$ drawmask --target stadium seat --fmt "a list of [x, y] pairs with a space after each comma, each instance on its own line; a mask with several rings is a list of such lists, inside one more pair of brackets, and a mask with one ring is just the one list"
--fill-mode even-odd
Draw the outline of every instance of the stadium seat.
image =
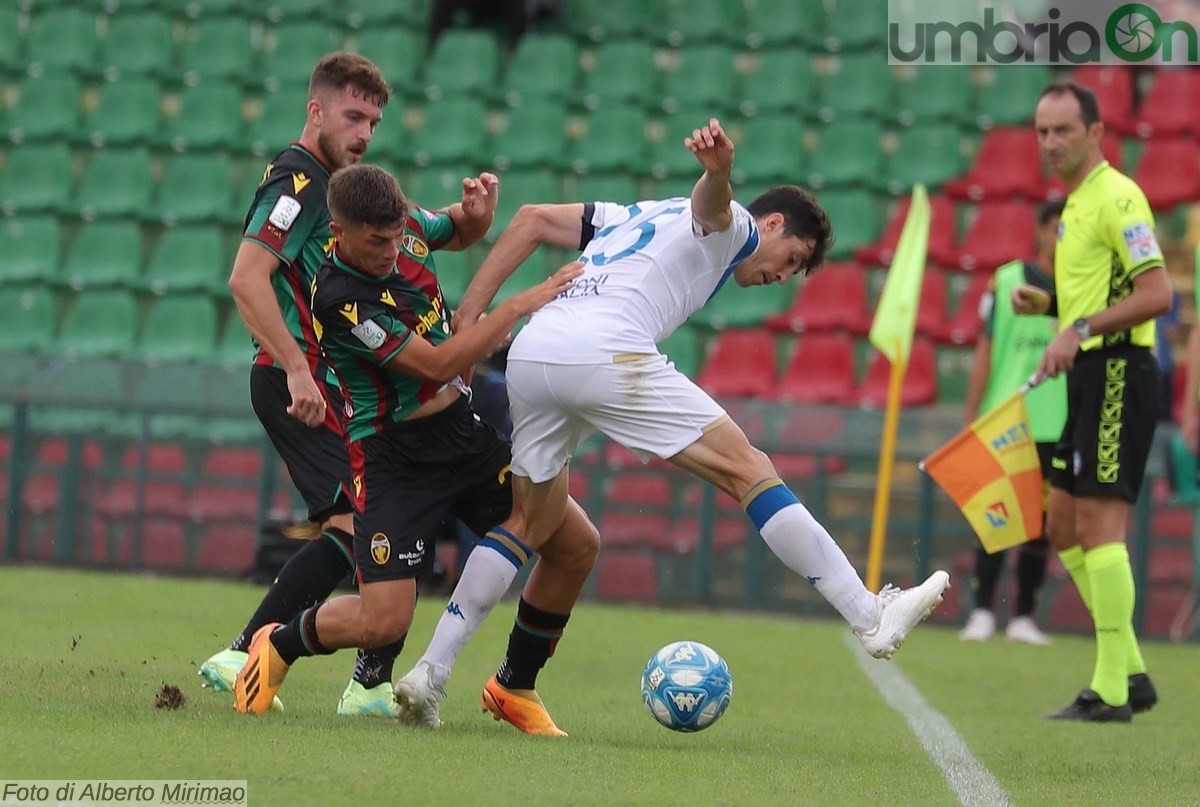
[[745, 115], [784, 111], [807, 113], [811, 107], [815, 81], [811, 57], [805, 50], [797, 48], [785, 48], [759, 52], [756, 56], [756, 68], [743, 77], [740, 110]]
[[476, 159], [484, 150], [484, 125], [486, 113], [482, 102], [476, 99], [454, 97], [431, 103], [426, 107], [423, 125], [411, 134], [409, 158], [418, 166], [466, 161]]
[[149, 310], [138, 346], [138, 354], [148, 362], [193, 362], [210, 358], [215, 349], [217, 333], [217, 315], [215, 303], [210, 298], [184, 294], [166, 296], [158, 300]]
[[1032, 121], [1039, 96], [1054, 77], [1050, 67], [1039, 65], [1021, 65], [1020, 69], [1015, 69], [993, 66], [981, 70], [982, 81], [976, 97], [976, 122], [981, 128], [1025, 124]]
[[0, 71], [14, 73], [23, 67], [21, 48], [23, 41], [20, 28], [20, 20], [18, 9], [13, 5], [0, 6]]
[[915, 324], [916, 333], [923, 335], [935, 341], [948, 341], [948, 315], [946, 279], [944, 273], [935, 268], [927, 267], [923, 274], [920, 301]]
[[746, 4], [745, 43], [752, 49], [766, 48], [804, 44], [815, 45], [820, 44], [824, 18], [822, 3], [817, 0], [758, 0]]
[[267, 37], [272, 43], [270, 49], [263, 52], [260, 59], [259, 72], [265, 88], [273, 93], [283, 87], [307, 88], [310, 75], [314, 65], [326, 54], [339, 49], [341, 40], [335, 34], [336, 29], [332, 29], [323, 22], [300, 19], [283, 23], [269, 30]]
[[253, 42], [249, 23], [239, 17], [214, 15], [200, 20], [189, 26], [180, 50], [180, 67], [186, 82], [191, 85], [210, 80], [236, 81], [245, 80], [253, 74], [252, 67]]
[[1200, 136], [1200, 111], [1195, 104], [1180, 101], [1200, 97], [1200, 72], [1190, 67], [1181, 68], [1161, 67], [1154, 74], [1154, 80], [1139, 106], [1136, 121], [1136, 133], [1143, 138], [1158, 138], [1189, 134], [1193, 136]]
[[769, 318], [782, 312], [791, 300], [791, 289], [780, 285], [760, 286], [741, 288], [731, 278], [689, 321], [715, 329], [743, 327], [760, 327]]
[[[913, 344], [901, 391], [901, 405], [906, 406], [921, 406], [937, 403], [937, 378], [935, 354], [932, 344], [927, 339], [917, 338]], [[891, 364], [882, 353], [872, 352], [870, 362], [862, 383], [854, 397], [859, 407], [882, 408], [886, 406], [890, 380]]]
[[[413, 85], [425, 48], [423, 35], [397, 26], [368, 27], [357, 34], [356, 50], [376, 64], [397, 95], [404, 95], [409, 87]], [[387, 4], [363, 4], [364, 8]], [[385, 117], [396, 112], [385, 109]]]
[[1121, 135], [1131, 135], [1135, 133], [1136, 123], [1134, 112], [1134, 102], [1136, 83], [1133, 65], [1082, 65], [1073, 71], [1072, 80], [1092, 90], [1096, 95], [1106, 131]]
[[227, 277], [233, 260], [225, 256], [222, 241], [222, 232], [218, 227], [205, 225], [183, 225], [164, 230], [150, 254], [142, 287], [157, 295], [173, 292], [196, 291], [224, 295]]
[[39, 74], [66, 71], [84, 72], [95, 65], [97, 50], [97, 34], [95, 17], [89, 10], [66, 7], [47, 11], [32, 17], [29, 31], [26, 35], [26, 58], [31, 74]]
[[876, 181], [883, 168], [883, 153], [881, 149], [882, 130], [876, 122], [863, 120], [839, 120], [820, 128], [818, 145], [809, 158], [808, 184], [817, 190], [823, 187], [861, 184]]
[[180, 571], [186, 566], [188, 550], [183, 526], [179, 521], [163, 518], [155, 518], [147, 521], [143, 529], [139, 557], [135, 559], [136, 565], [142, 568], [165, 571]]
[[257, 540], [254, 528], [241, 525], [218, 525], [209, 528], [202, 534], [193, 559], [193, 567], [196, 571], [227, 574], [232, 573], [242, 574], [247, 573], [254, 568]]
[[437, 276], [447, 307], [452, 309], [457, 308], [472, 278], [476, 267], [469, 250], [454, 251], [440, 250], [434, 254]]
[[954, 198], [977, 201], [985, 199], [1003, 199], [1017, 194], [1032, 199], [1041, 197], [1043, 184], [1041, 161], [1036, 136], [1031, 126], [992, 129], [985, 135], [972, 166], [966, 175], [960, 179], [946, 183], [945, 192]]
[[426, 96], [435, 100], [445, 97], [460, 96], [478, 97], [494, 89], [497, 84], [500, 53], [498, 41], [490, 31], [479, 29], [451, 29], [442, 33], [424, 64], [423, 80]]
[[142, 244], [140, 227], [133, 221], [102, 221], [84, 224], [79, 230], [67, 253], [62, 270], [52, 279], [55, 284], [67, 285], [76, 290], [114, 285], [130, 287], [135, 284], [142, 261]]
[[[928, 261], [944, 266], [957, 265], [956, 213], [954, 203], [943, 195], [930, 196], [931, 221], [927, 252]], [[859, 261], [876, 265], [890, 265], [911, 204], [911, 197], [904, 197], [894, 206], [883, 234], [875, 243], [856, 250], [855, 255]]]
[[657, 98], [659, 73], [656, 67], [653, 47], [649, 42], [634, 40], [605, 43], [596, 50], [592, 67], [583, 74], [582, 98], [586, 108], [594, 110], [602, 106], [617, 109], [624, 104], [644, 105], [648, 98]]
[[632, 601], [648, 603], [656, 601], [658, 584], [656, 562], [654, 556], [635, 550], [619, 550], [602, 553], [597, 563], [596, 574], [596, 593], [601, 599], [616, 601]]
[[339, 10], [336, 4], [332, 6], [325, 0], [257, 0], [252, 4], [259, 7], [264, 18], [272, 24], [291, 24], [305, 21], [322, 22], [332, 21], [325, 18], [335, 16], [335, 9]]
[[656, 34], [665, 45], [674, 48], [693, 45], [697, 43], [719, 41], [729, 39], [732, 33], [743, 29], [745, 23], [741, 18], [741, 3], [736, 0], [667, 0], [661, 4], [662, 20]]
[[[701, 529], [699, 519], [689, 516], [674, 521], [665, 536], [656, 543], [655, 549], [668, 551], [678, 555], [688, 555], [698, 550]], [[748, 521], [744, 515], [730, 516], [719, 515], [713, 527], [713, 549], [718, 553], [734, 550], [744, 546], [753, 531], [752, 522]], [[718, 508], [729, 499], [722, 494], [717, 494]]]
[[974, 119], [974, 95], [969, 66], [929, 65], [910, 69], [902, 72], [896, 86], [895, 120], [903, 126], [922, 125], [937, 121], [956, 123]]
[[[254, 156], [268, 159], [298, 137], [305, 124], [308, 93], [306, 87], [291, 87], [264, 95], [260, 115], [249, 122], [245, 136], [245, 140]], [[387, 149], [381, 146], [385, 138], [377, 129], [376, 134], [372, 139], [368, 158], [373, 160], [377, 152], [382, 153]], [[253, 172], [256, 177], [261, 177], [261, 171]], [[239, 200], [248, 199], [242, 195]]]
[[771, 399], [787, 403], [819, 403], [846, 404], [852, 402], [855, 388], [855, 370], [854, 343], [852, 337], [843, 333], [810, 333], [801, 336], [778, 381], [769, 393]]
[[659, 21], [656, 12], [660, 10], [657, 4], [646, 3], [642, 0], [577, 0], [564, 12], [566, 24], [578, 35], [599, 42], [610, 39], [636, 39], [659, 29]]
[[835, 59], [836, 69], [832, 75], [822, 75], [818, 77], [816, 106], [821, 120], [831, 121], [843, 116], [854, 117], [879, 116], [892, 107], [893, 83], [886, 61], [874, 53], [848, 54]]
[[0, 177], [0, 210], [6, 215], [63, 211], [67, 207], [71, 182], [71, 153], [65, 144], [39, 144], [22, 146], [8, 150], [5, 168]]
[[160, 102], [162, 92], [155, 80], [132, 77], [113, 83], [106, 84], [100, 92], [97, 104], [86, 117], [80, 130], [78, 139], [97, 147], [147, 145], [157, 137], [161, 119]]
[[840, 260], [850, 257], [857, 248], [873, 242], [879, 236], [879, 219], [877, 207], [869, 191], [847, 188], [839, 189], [823, 190], [818, 196], [818, 201], [829, 216], [837, 239], [827, 254], [828, 260]]
[[559, 187], [558, 176], [552, 172], [541, 170], [526, 171], [522, 170], [515, 170], [502, 175], [500, 195], [492, 226], [487, 235], [489, 239], [494, 241], [507, 226], [522, 204], [556, 202], [559, 196]]
[[180, 96], [180, 106], [176, 113], [166, 118], [162, 143], [177, 152], [199, 149], [208, 149], [241, 147], [243, 140], [240, 135], [242, 126], [240, 89], [231, 83], [213, 80], [198, 86], [185, 89]]
[[0, 288], [16, 284], [46, 282], [53, 280], [59, 265], [61, 245], [57, 220], [50, 215], [9, 217], [0, 222], [0, 236], [4, 241], [4, 256], [0, 263]]
[[[715, 114], [712, 109], [699, 109], [688, 107], [657, 122], [652, 122], [648, 128], [648, 148], [649, 171], [655, 177], [661, 179], [672, 177], [694, 184], [701, 170], [694, 155], [683, 145], [684, 138], [689, 137], [694, 129]], [[669, 193], [659, 198], [665, 198], [679, 194]]]
[[715, 339], [703, 368], [696, 379], [696, 383], [710, 394], [717, 397], [758, 397], [766, 395], [774, 386], [776, 373], [776, 356], [773, 336], [765, 330], [732, 330], [719, 333]]
[[154, 205], [146, 213], [147, 220], [159, 220], [169, 227], [179, 223], [213, 222], [222, 220], [229, 214], [232, 167], [227, 156], [219, 153], [209, 154], [188, 153], [175, 156], [167, 161]]
[[77, 192], [74, 197], [73, 203], [80, 216], [87, 220], [100, 217], [137, 216], [145, 212], [150, 201], [151, 181], [151, 169], [148, 151], [138, 148], [123, 149], [106, 149], [95, 152], [86, 166]]
[[[24, 352], [47, 353], [53, 351], [56, 324], [55, 299], [52, 291], [45, 286], [7, 287], [0, 288], [0, 310], [5, 313], [0, 319], [0, 352]], [[13, 358], [6, 356], [3, 363], [7, 364]], [[5, 380], [9, 380], [8, 373], [3, 373]]]
[[659, 351], [669, 359], [681, 373], [689, 378], [695, 379], [698, 375], [701, 363], [700, 336], [694, 329], [685, 323], [669, 336], [658, 344]]
[[1175, 137], [1177, 138], [1151, 140], [1138, 163], [1133, 179], [1142, 189], [1152, 209], [1161, 213], [1173, 208], [1180, 203], [1200, 200], [1200, 150], [1194, 137]]
[[980, 301], [992, 281], [992, 276], [988, 273], [977, 273], [972, 278], [970, 283], [960, 296], [956, 309], [948, 322], [947, 337], [951, 343], [959, 345], [974, 345], [979, 334], [981, 325], [979, 314]]
[[865, 335], [870, 327], [870, 314], [867, 307], [867, 282], [865, 269], [857, 265], [833, 263], [822, 267], [810, 277], [804, 280], [789, 308], [781, 314], [766, 319], [765, 323], [768, 329], [798, 333], [837, 330], [846, 330], [855, 335]]
[[722, 44], [704, 44], [690, 46], [675, 52], [674, 68], [661, 76], [662, 85], [659, 95], [663, 109], [670, 113], [689, 108], [704, 108], [710, 111], [702, 121], [707, 123], [707, 117], [720, 117], [724, 109], [734, 106], [734, 100], [737, 96], [735, 54], [731, 48]]
[[588, 118], [586, 133], [576, 142], [571, 160], [571, 166], [578, 174], [593, 171], [636, 171], [644, 168], [646, 147], [645, 136], [645, 116], [638, 108], [620, 107], [592, 113]]
[[171, 18], [166, 14], [155, 12], [151, 13], [122, 13], [110, 18], [107, 34], [102, 41], [97, 63], [109, 81], [120, 81], [141, 76], [165, 79], [171, 70], [174, 53]]
[[882, 172], [878, 187], [893, 194], [906, 194], [919, 182], [932, 191], [963, 172], [965, 165], [961, 144], [962, 140], [960, 132], [956, 126], [950, 125], [941, 126], [932, 123], [905, 129], [899, 133], [897, 151], [888, 158], [887, 166]]
[[9, 139], [14, 143], [39, 142], [66, 137], [73, 134], [79, 123], [81, 90], [77, 79], [67, 74], [25, 78], [19, 86], [17, 103], [9, 110], [6, 126]]
[[119, 357], [130, 355], [134, 344], [137, 325], [137, 307], [133, 296], [128, 291], [104, 289], [80, 292], [63, 318], [59, 345], [61, 352], [69, 356], [88, 357], [114, 356]]
[[566, 148], [566, 114], [561, 104], [536, 97], [523, 103], [521, 107], [509, 111], [506, 128], [492, 139], [491, 151], [496, 169], [503, 172], [513, 169], [544, 168], [559, 168]]
[[203, 20], [211, 18], [232, 17], [240, 17], [245, 9], [245, 0], [188, 0], [183, 9], [185, 14], [189, 19], [198, 20]]
[[796, 183], [802, 175], [807, 163], [803, 142], [804, 136], [804, 125], [797, 115], [782, 113], [768, 115], [764, 113], [749, 119], [743, 124], [741, 138], [737, 142], [738, 152], [733, 171], [734, 181], [777, 182]]
[[230, 369], [249, 368], [256, 352], [251, 339], [239, 315], [235, 312], [230, 312], [226, 316], [218, 341], [211, 358], [214, 363]]
[[824, 45], [826, 50], [833, 52], [874, 47], [878, 45], [888, 24], [888, 6], [875, 0], [835, 0], [831, 3], [825, 2], [824, 27]]
[[986, 201], [978, 206], [974, 220], [968, 227], [959, 252], [959, 267], [967, 271], [981, 271], [990, 272], [1002, 264], [1017, 257], [1023, 257], [1029, 252], [1034, 238], [1033, 212], [1028, 204], [1018, 201]]
[[579, 69], [578, 56], [575, 43], [568, 37], [560, 34], [532, 32], [522, 37], [505, 72], [503, 82], [503, 96], [508, 106], [523, 106], [532, 101], [552, 101], [559, 102], [575, 96]]
[[620, 204], [627, 204], [641, 199], [636, 179], [630, 176], [618, 174], [609, 175], [599, 174], [585, 174], [576, 178], [576, 191], [570, 197], [588, 201], [608, 201]]
[[371, 2], [358, 2], [346, 4], [346, 24], [353, 29], [361, 29], [365, 33], [385, 28], [392, 29], [404, 27], [424, 32], [427, 26], [426, 14], [430, 4], [424, 0], [371, 0]]

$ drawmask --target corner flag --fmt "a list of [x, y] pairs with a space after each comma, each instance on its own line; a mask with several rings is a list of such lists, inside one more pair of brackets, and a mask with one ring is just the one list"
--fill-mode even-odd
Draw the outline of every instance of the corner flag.
[[911, 351], [925, 265], [931, 213], [927, 194], [923, 184], [914, 186], [909, 209], [884, 285], [869, 334], [869, 341], [895, 365], [899, 359], [906, 365]]

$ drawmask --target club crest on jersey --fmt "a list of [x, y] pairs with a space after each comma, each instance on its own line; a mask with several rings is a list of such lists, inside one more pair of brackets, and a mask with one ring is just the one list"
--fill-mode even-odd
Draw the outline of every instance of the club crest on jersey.
[[412, 234], [406, 234], [402, 240], [402, 245], [404, 249], [415, 257], [420, 258], [426, 257], [429, 253], [429, 249], [426, 243]]
[[376, 533], [371, 537], [370, 550], [372, 559], [379, 565], [385, 565], [389, 559], [391, 551], [390, 542], [387, 536], [382, 533]]

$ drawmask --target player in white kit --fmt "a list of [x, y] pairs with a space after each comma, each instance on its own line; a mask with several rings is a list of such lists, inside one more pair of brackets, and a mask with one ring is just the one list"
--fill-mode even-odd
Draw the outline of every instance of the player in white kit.
[[[570, 458], [580, 443], [597, 429], [646, 460], [654, 454], [707, 481], [739, 500], [771, 550], [792, 570], [806, 578], [841, 613], [872, 657], [890, 658], [912, 628], [941, 601], [949, 576], [939, 570], [916, 588], [869, 592], [837, 544], [781, 480], [767, 455], [757, 449], [717, 403], [672, 365], [655, 346], [706, 303], [731, 277], [740, 287], [783, 282], [818, 268], [832, 239], [830, 223], [812, 195], [794, 185], [772, 188], [745, 207], [733, 200], [729, 180], [735, 148], [715, 118], [684, 141], [704, 170], [690, 197], [624, 204], [600, 203], [523, 206], [479, 269], [459, 308], [460, 328], [477, 321], [504, 279], [541, 244], [581, 249], [585, 272], [571, 288], [532, 316], [509, 350], [507, 379], [513, 423], [513, 514], [489, 534], [515, 543], [526, 557], [539, 549], [564, 519]], [[438, 704], [455, 657], [511, 583], [519, 567], [514, 557], [474, 549], [424, 657], [395, 687], [402, 718], [436, 726]], [[561, 734], [534, 691], [537, 669], [512, 670], [508, 657], [483, 690], [483, 707], [528, 733]], [[511, 644], [522, 636], [523, 616], [531, 635], [547, 634], [551, 653], [580, 588], [566, 585], [555, 602], [521, 603]]]

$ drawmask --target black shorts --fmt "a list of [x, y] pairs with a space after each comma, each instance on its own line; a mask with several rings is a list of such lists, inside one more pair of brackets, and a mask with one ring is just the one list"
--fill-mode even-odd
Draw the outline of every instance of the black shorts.
[[360, 583], [415, 578], [431, 570], [434, 557], [434, 541], [444, 517], [454, 515], [480, 537], [511, 514], [511, 444], [476, 416], [464, 397], [440, 412], [417, 420], [399, 422], [351, 444], [350, 453], [356, 508], [354, 545]]
[[1121, 346], [1081, 352], [1067, 378], [1068, 410], [1063, 432], [1055, 451], [1052, 485], [1076, 496], [1121, 497], [1131, 502], [1136, 500], [1142, 485], [1158, 416], [1159, 368], [1149, 348]]
[[341, 419], [345, 404], [339, 388], [321, 381], [316, 381], [327, 399], [326, 422], [319, 427], [309, 427], [287, 413], [291, 401], [286, 372], [274, 366], [256, 365], [251, 368], [250, 381], [251, 401], [255, 412], [284, 463], [293, 482], [306, 503], [309, 520], [319, 524], [334, 515], [353, 512], [349, 495], [350, 467]]

